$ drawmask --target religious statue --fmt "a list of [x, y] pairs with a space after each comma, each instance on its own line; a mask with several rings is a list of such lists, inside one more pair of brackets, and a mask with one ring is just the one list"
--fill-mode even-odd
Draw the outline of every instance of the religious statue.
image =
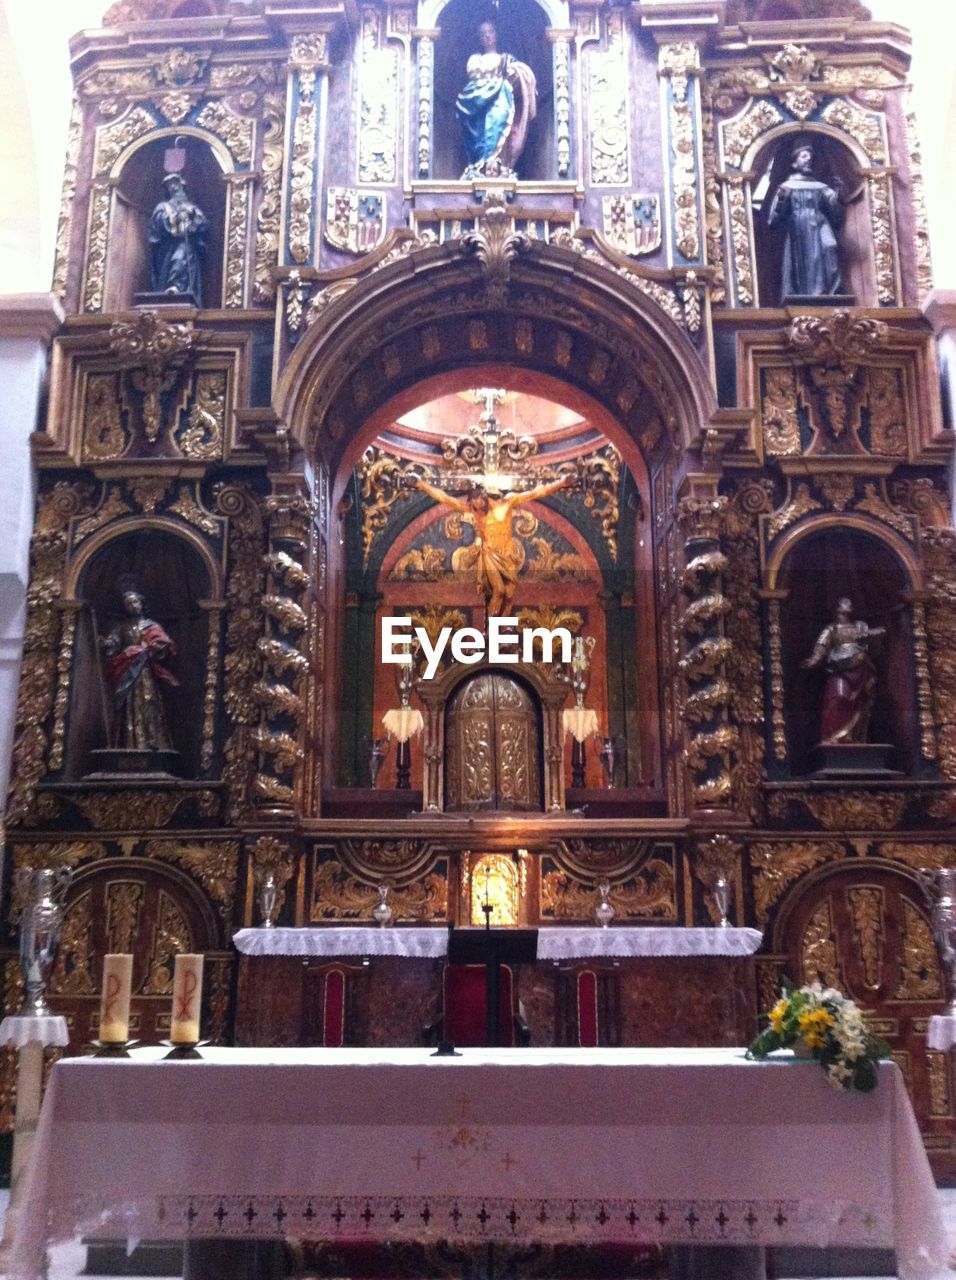
[[826, 672], [821, 721], [821, 746], [849, 743], [865, 743], [868, 739], [869, 722], [875, 697], [876, 671], [868, 650], [870, 640], [885, 634], [885, 628], [871, 628], [864, 621], [853, 621], [853, 607], [849, 597], [838, 600], [835, 621], [822, 630], [810, 656], [801, 664], [805, 670], [824, 666]]
[[167, 195], [155, 207], [150, 220], [148, 238], [150, 248], [151, 288], [154, 293], [182, 295], [197, 306], [202, 306], [202, 270], [209, 224], [202, 209], [187, 197], [185, 181], [179, 173], [172, 173], [162, 180]]
[[815, 297], [843, 294], [844, 284], [839, 263], [837, 232], [844, 224], [845, 210], [838, 192], [812, 176], [814, 150], [805, 141], [794, 145], [791, 155], [791, 174], [776, 188], [767, 216], [768, 227], [785, 227], [785, 237], [781, 281], [781, 300], [791, 297]]
[[114, 747], [136, 751], [172, 751], [160, 688], [161, 683], [175, 686], [179, 683], [164, 664], [165, 658], [175, 656], [176, 646], [162, 627], [145, 615], [143, 595], [131, 580], [127, 579], [120, 584], [125, 617], [101, 642], [106, 657], [105, 676], [113, 698], [114, 724]]
[[515, 178], [515, 165], [524, 147], [530, 122], [535, 118], [537, 102], [536, 80], [531, 67], [497, 50], [497, 35], [494, 23], [487, 21], [480, 23], [478, 34], [481, 51], [470, 56], [467, 63], [467, 83], [456, 100], [456, 109], [463, 131], [467, 162], [462, 178], [468, 180], [484, 177]]
[[576, 483], [574, 475], [567, 475], [558, 480], [540, 485], [528, 491], [503, 494], [499, 490], [475, 484], [461, 498], [451, 495], [413, 473], [405, 478], [409, 487], [418, 487], [437, 502], [465, 515], [475, 526], [475, 538], [470, 559], [477, 571], [478, 589], [486, 598], [488, 616], [510, 616], [523, 558], [521, 543], [513, 533], [513, 522], [516, 508], [540, 499]]

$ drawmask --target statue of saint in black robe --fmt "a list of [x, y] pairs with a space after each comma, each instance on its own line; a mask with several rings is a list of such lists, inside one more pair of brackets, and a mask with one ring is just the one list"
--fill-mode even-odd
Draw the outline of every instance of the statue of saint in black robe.
[[793, 151], [790, 176], [778, 187], [772, 199], [767, 218], [769, 227], [785, 226], [785, 237], [781, 281], [781, 301], [791, 297], [811, 297], [841, 294], [845, 292], [839, 261], [837, 232], [843, 225], [845, 211], [838, 192], [812, 176], [813, 150], [808, 144], [798, 144]]
[[149, 236], [151, 275], [151, 290], [156, 293], [189, 295], [198, 307], [202, 305], [202, 271], [208, 222], [202, 210], [188, 198], [182, 177], [178, 173], [164, 177], [166, 196], [154, 209], [149, 223]]

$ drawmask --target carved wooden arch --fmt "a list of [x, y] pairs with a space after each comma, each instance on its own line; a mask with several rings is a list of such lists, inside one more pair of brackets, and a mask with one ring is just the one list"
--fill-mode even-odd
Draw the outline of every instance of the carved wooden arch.
[[454, 664], [433, 680], [420, 682], [417, 692], [425, 709], [423, 803], [424, 812], [441, 813], [444, 804], [445, 710], [451, 697], [461, 684], [479, 674], [501, 673], [529, 686], [540, 704], [542, 719], [543, 800], [545, 813], [561, 812], [564, 807], [563, 747], [559, 713], [568, 696], [568, 685], [547, 673], [543, 665], [518, 663], [502, 666], [482, 661], [471, 665]]
[[677, 323], [652, 299], [608, 267], [572, 249], [530, 241], [522, 251], [491, 263], [479, 252], [465, 253], [462, 242], [445, 243], [407, 254], [331, 297], [290, 358], [276, 388], [273, 407], [301, 445], [335, 469], [359, 422], [365, 422], [383, 405], [431, 375], [469, 365], [500, 363], [548, 374], [589, 397], [650, 454], [670, 445], [682, 453], [696, 446], [718, 406], [708, 370]]
[[186, 124], [179, 127], [157, 124], [155, 128], [143, 133], [122, 150], [111, 166], [108, 176], [111, 181], [118, 182], [126, 166], [135, 154], [145, 146], [149, 145], [162, 138], [191, 137], [207, 145], [215, 158], [223, 174], [237, 173], [238, 167], [235, 158], [226, 143], [215, 134], [199, 126]]
[[147, 530], [166, 533], [185, 543], [198, 557], [208, 576], [210, 601], [217, 603], [223, 602], [223, 576], [221, 564], [217, 562], [207, 541], [194, 531], [175, 521], [159, 516], [131, 515], [106, 525], [94, 533], [72, 557], [64, 585], [65, 598], [72, 598], [76, 595], [84, 570], [97, 553], [111, 542], [122, 536]]
[[865, 515], [851, 512], [843, 512], [837, 517], [831, 514], [819, 515], [800, 522], [785, 533], [772, 547], [766, 561], [762, 585], [769, 590], [776, 590], [780, 573], [788, 557], [805, 538], [836, 529], [852, 529], [874, 538], [884, 544], [898, 562], [908, 579], [911, 591], [922, 591], [924, 584], [923, 568], [917, 547], [908, 543], [898, 532], [881, 522]]

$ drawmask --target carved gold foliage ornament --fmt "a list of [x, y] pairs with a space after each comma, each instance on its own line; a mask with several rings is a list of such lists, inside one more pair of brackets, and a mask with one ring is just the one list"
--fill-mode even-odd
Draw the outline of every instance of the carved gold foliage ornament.
[[784, 121], [785, 117], [779, 108], [770, 100], [762, 99], [756, 101], [742, 114], [722, 126], [722, 148], [725, 163], [734, 168], [739, 168], [751, 144], [762, 134]]
[[418, 84], [418, 148], [417, 153], [419, 177], [428, 177], [431, 165], [431, 141], [433, 98], [434, 58], [434, 41], [430, 35], [421, 35], [418, 40], [417, 50]]
[[462, 252], [474, 255], [480, 265], [485, 281], [486, 296], [489, 306], [503, 306], [506, 300], [513, 259], [530, 246], [531, 240], [527, 233], [514, 231], [514, 220], [508, 208], [503, 193], [491, 191], [487, 194], [475, 230], [464, 233], [460, 241]]
[[245, 305], [246, 281], [246, 265], [251, 182], [251, 177], [244, 176], [229, 182], [229, 192], [225, 250], [226, 254], [223, 305], [227, 308], [241, 308]]
[[880, 116], [873, 113], [864, 111], [846, 98], [834, 100], [826, 106], [821, 114], [821, 118], [828, 124], [846, 133], [858, 143], [873, 164], [881, 165], [887, 162], [886, 146]]
[[840, 309], [825, 317], [817, 315], [802, 315], [794, 318], [787, 333], [787, 346], [809, 363], [837, 364], [852, 369], [887, 343], [890, 327], [884, 322], [869, 317], [857, 315], [847, 309]]
[[777, 510], [767, 522], [766, 529], [768, 541], [775, 539], [788, 528], [812, 511], [822, 509], [822, 504], [812, 497], [808, 483], [801, 482], [796, 485], [795, 493]]
[[202, 77], [209, 59], [179, 45], [166, 50], [160, 58], [153, 64], [155, 76], [160, 83], [178, 87], [192, 84]]
[[163, 397], [174, 385], [180, 367], [193, 348], [198, 335], [190, 325], [172, 324], [162, 319], [156, 310], [142, 310], [133, 321], [118, 321], [111, 326], [108, 340], [110, 349], [129, 373], [132, 384], [143, 396], [143, 422], [147, 443], [156, 443], [162, 428]]
[[169, 840], [150, 840], [145, 843], [144, 852], [147, 857], [158, 861], [175, 863], [187, 870], [202, 886], [211, 899], [217, 906], [224, 921], [229, 923], [237, 876], [239, 844], [234, 839], [204, 842]]
[[398, 48], [387, 41], [383, 31], [383, 15], [377, 8], [368, 7], [362, 10], [358, 173], [360, 182], [388, 184], [395, 180], [398, 124]]
[[200, 372], [195, 379], [194, 398], [187, 419], [186, 427], [180, 432], [177, 441], [184, 456], [194, 460], [209, 460], [221, 457], [227, 384], [227, 376], [224, 371]]
[[293, 38], [289, 66], [295, 76], [297, 99], [293, 129], [289, 193], [288, 247], [292, 261], [301, 264], [308, 263], [312, 255], [313, 233], [317, 105], [315, 98], [317, 72], [326, 60], [326, 37], [301, 35]]
[[[907, 109], [905, 117], [906, 150], [909, 158], [910, 182], [910, 199], [915, 219], [914, 232], [916, 247], [916, 275], [919, 301], [924, 299], [933, 288], [933, 280], [928, 219], [926, 206], [921, 147], [915, 114], [912, 109]], [[911, 86], [906, 90], [907, 102], [912, 92]]]
[[92, 493], [89, 487], [78, 482], [59, 481], [39, 495], [30, 555], [30, 576], [27, 594], [27, 609], [13, 751], [13, 769], [5, 820], [9, 826], [20, 825], [28, 818], [34, 802], [35, 790], [46, 770], [49, 743], [47, 722], [53, 707], [61, 638], [61, 623], [72, 615], [62, 615], [57, 607], [66, 563], [67, 533], [72, 520], [90, 510]]
[[147, 791], [71, 792], [69, 798], [96, 830], [134, 831], [140, 829], [155, 829], [167, 826], [181, 804], [187, 797], [183, 791]]
[[[52, 993], [64, 996], [86, 996], [95, 994], [97, 988], [93, 973], [94, 958], [92, 954], [92, 889], [77, 896], [66, 908], [64, 912], [59, 947], [56, 962], [50, 978], [50, 989]], [[119, 951], [119, 947], [110, 946], [108, 950]], [[132, 947], [124, 947], [123, 951], [131, 951]]]
[[890, 179], [886, 172], [874, 172], [867, 176], [870, 205], [872, 244], [876, 269], [877, 296], [880, 305], [894, 305], [898, 299]]
[[710, 895], [722, 880], [734, 886], [737, 882], [743, 844], [724, 833], [717, 833], [698, 842], [694, 851], [692, 863], [694, 875], [709, 892], [705, 901], [707, 910], [714, 924], [719, 924], [722, 914]]
[[794, 882], [807, 872], [826, 862], [837, 860], [845, 856], [844, 847], [835, 841], [757, 843], [749, 846], [748, 853], [751, 870], [756, 918], [761, 926], [765, 925], [772, 909]]
[[[350, 920], [370, 918], [372, 910], [380, 899], [376, 884], [368, 884], [352, 875], [337, 861], [331, 859], [317, 862], [313, 877], [313, 895], [309, 918], [312, 923], [334, 920]], [[431, 873], [412, 883], [390, 891], [388, 901], [396, 921], [445, 921], [448, 913], [448, 887], [446, 875]]]
[[[612, 883], [609, 898], [619, 919], [677, 919], [675, 871], [672, 863], [652, 857], [634, 877], [626, 881]], [[582, 884], [560, 869], [547, 869], [547, 860], [542, 868], [540, 887], [540, 912], [542, 917], [554, 919], [592, 919], [597, 898], [594, 883]]]
[[83, 413], [83, 460], [96, 461], [114, 459], [123, 455], [131, 439], [124, 427], [118, 375], [114, 373], [92, 373], [87, 376]]
[[262, 595], [264, 540], [263, 520], [254, 491], [245, 484], [220, 484], [213, 490], [217, 513], [228, 518], [225, 652], [223, 661], [224, 683], [223, 700], [230, 726], [224, 750], [225, 763], [223, 774], [229, 793], [228, 813], [234, 820], [246, 811], [253, 753], [252, 727], [259, 720], [259, 707], [252, 690], [260, 672], [260, 660], [257, 647], [261, 632], [258, 602]]
[[588, 87], [587, 114], [590, 130], [589, 142], [591, 179], [593, 186], [625, 186], [630, 180], [628, 136], [628, 91], [623, 18], [620, 10], [607, 10], [606, 22], [607, 36], [606, 49], [589, 48], [587, 59]]
[[82, 133], [83, 117], [82, 105], [78, 94], [74, 94], [69, 127], [56, 237], [54, 270], [51, 291], [62, 300], [66, 291], [72, 230], [72, 216], [76, 192], [77, 171]]
[[222, 140], [235, 161], [241, 165], [247, 165], [251, 162], [254, 131], [253, 121], [240, 116], [225, 103], [218, 101], [211, 101], [204, 106], [197, 118], [197, 124]]
[[220, 532], [221, 521], [207, 511], [197, 499], [193, 490], [187, 484], [181, 484], [175, 503], [169, 505], [169, 511], [212, 537]]
[[793, 802], [801, 804], [824, 829], [830, 831], [867, 830], [888, 830], [898, 825], [906, 809], [906, 794], [898, 792], [868, 792], [853, 790], [823, 792], [797, 791], [776, 792], [771, 799], [769, 807], [772, 815], [779, 818], [785, 817], [789, 804]]
[[668, 121], [671, 155], [671, 196], [674, 215], [675, 246], [684, 259], [695, 262], [700, 256], [700, 216], [697, 183], [697, 152], [698, 148], [695, 107], [688, 93], [690, 76], [698, 72], [700, 65], [699, 49], [693, 42], [662, 44], [659, 49], [659, 75], [669, 82]]
[[761, 371], [762, 391], [761, 414], [764, 448], [767, 455], [772, 457], [800, 455], [802, 448], [798, 415], [798, 395], [797, 376], [795, 370], [789, 367], [770, 367]]
[[554, 85], [557, 170], [559, 178], [566, 178], [570, 171], [571, 160], [570, 127], [571, 98], [570, 93], [570, 42], [565, 36], [559, 36], [553, 40], [553, 79]]
[[101, 181], [92, 183], [90, 198], [89, 227], [83, 293], [83, 309], [87, 312], [99, 312], [103, 310], [107, 252], [112, 194], [112, 188], [109, 182]]
[[897, 1000], [938, 1000], [944, 995], [943, 982], [931, 926], [914, 904], [907, 899], [903, 899], [902, 950], [899, 982], [892, 996]]
[[410, 497], [412, 491], [403, 487], [403, 464], [397, 458], [371, 445], [363, 454], [358, 469], [363, 517], [363, 549], [364, 561], [367, 566], [375, 536], [387, 525], [392, 507], [396, 502]]
[[819, 983], [845, 992], [846, 986], [834, 931], [830, 899], [825, 899], [818, 907], [806, 925], [800, 945], [800, 961], [802, 980], [805, 984]]
[[846, 895], [850, 911], [850, 917], [857, 949], [860, 957], [865, 985], [874, 990], [880, 987], [883, 961], [884, 919], [885, 904], [883, 891], [879, 886], [857, 885], [847, 888]]
[[259, 305], [273, 301], [276, 295], [275, 269], [278, 263], [285, 107], [285, 97], [283, 93], [273, 92], [264, 95], [262, 117], [265, 130], [263, 144], [260, 183], [261, 197], [256, 219], [255, 256], [253, 278], [253, 301]]
[[153, 115], [142, 106], [134, 106], [110, 123], [100, 126], [96, 131], [93, 164], [93, 173], [98, 176], [108, 174], [124, 151], [133, 143], [157, 127], [157, 122]]
[[727, 181], [727, 195], [733, 262], [734, 289], [738, 302], [750, 305], [754, 300], [754, 269], [748, 205], [742, 182], [730, 177]]

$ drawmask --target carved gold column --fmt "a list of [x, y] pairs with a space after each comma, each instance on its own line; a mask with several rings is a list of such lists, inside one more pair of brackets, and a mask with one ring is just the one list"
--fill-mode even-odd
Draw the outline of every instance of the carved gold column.
[[248, 173], [227, 174], [228, 198], [226, 216], [225, 249], [225, 264], [222, 291], [222, 306], [231, 309], [241, 309], [247, 305], [247, 262], [249, 251], [249, 221], [253, 175]]
[[263, 672], [253, 691], [260, 708], [260, 722], [253, 736], [260, 755], [252, 792], [255, 805], [262, 816], [281, 817], [293, 811], [297, 768], [303, 754], [301, 743], [305, 706], [300, 685], [309, 668], [309, 623], [306, 594], [309, 578], [305, 563], [310, 542], [311, 501], [303, 476], [283, 473], [272, 477], [273, 491], [262, 503], [267, 517], [268, 550], [265, 557], [266, 591], [261, 602], [265, 630], [259, 644]]
[[434, 41], [440, 34], [440, 28], [416, 28], [410, 33], [417, 44], [417, 88], [418, 116], [416, 172], [419, 178], [428, 178], [431, 172], [432, 135], [434, 104]]
[[571, 101], [570, 88], [571, 65], [570, 52], [574, 31], [570, 29], [550, 28], [546, 34], [552, 45], [553, 63], [555, 140], [556, 171], [559, 178], [567, 178], [571, 172], [571, 145], [570, 122]]
[[926, 617], [926, 602], [932, 599], [931, 592], [907, 592], [902, 598], [910, 606], [914, 651], [914, 660], [921, 755], [925, 761], [934, 762], [938, 759], [938, 749], [936, 737], [936, 716], [930, 675]]
[[686, 745], [683, 754], [692, 779], [692, 808], [699, 814], [729, 811], [732, 804], [732, 754], [738, 735], [729, 721], [730, 690], [726, 677], [726, 664], [732, 645], [724, 633], [724, 618], [730, 607], [723, 593], [722, 574], [728, 563], [721, 548], [721, 536], [727, 512], [727, 498], [717, 495], [714, 481], [706, 477], [690, 477], [690, 492], [680, 499], [676, 513], [684, 538], [684, 567], [681, 586], [689, 601], [680, 619], [686, 650], [679, 664], [688, 685], [684, 711]]
[[87, 235], [87, 244], [82, 293], [82, 307], [85, 312], [95, 313], [102, 312], [105, 308], [107, 257], [113, 202], [114, 181], [110, 179], [95, 180], [90, 190]]
[[323, 105], [325, 72], [328, 68], [327, 52], [328, 35], [322, 31], [296, 34], [292, 39], [288, 68], [289, 75], [288, 96], [291, 107], [291, 149], [285, 190], [283, 251], [282, 260], [288, 265], [311, 265], [313, 261], [316, 231], [319, 215], [317, 205], [319, 124]]
[[668, 211], [668, 261], [671, 266], [704, 265], [705, 249], [702, 168], [702, 120], [700, 86], [700, 49], [693, 40], [672, 41], [662, 40], [658, 52], [658, 65], [669, 174]]
[[74, 646], [78, 613], [83, 609], [83, 602], [78, 600], [60, 600], [57, 607], [61, 613], [61, 630], [57, 661], [57, 679], [54, 700], [54, 716], [48, 761], [50, 772], [59, 772], [63, 766]]
[[205, 774], [212, 768], [215, 746], [216, 712], [219, 688], [219, 658], [221, 643], [221, 619], [224, 605], [220, 602], [209, 600], [199, 600], [199, 607], [206, 613], [208, 634], [203, 706], [203, 727], [200, 754], [200, 767]]
[[765, 601], [766, 631], [769, 662], [772, 752], [774, 760], [782, 766], [788, 760], [788, 750], [784, 711], [784, 678], [782, 654], [781, 605], [789, 596], [789, 591], [768, 589], [759, 592], [760, 597]]

